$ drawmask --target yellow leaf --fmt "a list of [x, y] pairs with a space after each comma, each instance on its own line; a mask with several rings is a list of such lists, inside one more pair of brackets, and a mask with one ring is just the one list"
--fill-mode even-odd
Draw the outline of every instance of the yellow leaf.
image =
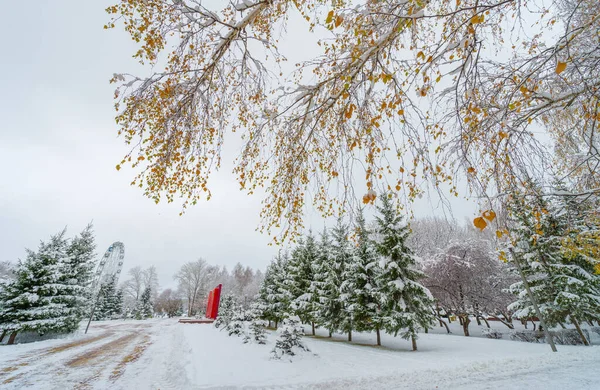
[[496, 218], [496, 216], [495, 212], [491, 210], [488, 210], [483, 213], [483, 217], [491, 222], [492, 221]]
[[328, 13], [325, 23], [327, 24], [331, 23], [333, 19], [334, 13], [334, 11], [332, 10]]
[[500, 251], [499, 255], [499, 259], [505, 263], [508, 261], [506, 254], [504, 251]]
[[335, 27], [339, 27], [342, 23], [343, 21], [343, 17], [339, 15], [336, 18], [335, 23]]
[[483, 231], [487, 226], [487, 222], [482, 217], [478, 217], [473, 220], [473, 225], [481, 231]]
[[501, 131], [498, 133], [500, 138], [503, 139], [509, 136], [508, 135], [506, 132], [502, 131]]
[[475, 168], [471, 167], [470, 166], [467, 170], [468, 173], [473, 174], [476, 172]]
[[472, 17], [470, 21], [472, 25], [483, 23], [484, 19], [484, 15], [476, 15]]
[[503, 234], [503, 232], [499, 230], [497, 230], [496, 233], [496, 235], [498, 239], [502, 238]]
[[121, 168], [121, 166], [120, 165], [116, 165], [116, 169], [118, 172]]
[[563, 72], [566, 68], [567, 66], [566, 62], [560, 62], [560, 60], [557, 64], [556, 69], [556, 73], [559, 74]]
[[594, 268], [595, 269], [595, 273], [598, 275], [600, 275], [600, 263], [598, 264], [596, 264]]

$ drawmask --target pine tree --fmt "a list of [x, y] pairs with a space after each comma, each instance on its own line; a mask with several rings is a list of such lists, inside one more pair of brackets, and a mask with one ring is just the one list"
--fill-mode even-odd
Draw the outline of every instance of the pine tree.
[[333, 244], [332, 249], [333, 259], [332, 266], [334, 272], [329, 275], [335, 278], [330, 281], [335, 299], [336, 305], [335, 328], [343, 332], [348, 334], [348, 340], [352, 341], [353, 319], [353, 314], [350, 309], [351, 305], [351, 295], [354, 287], [349, 282], [348, 278], [349, 269], [353, 255], [353, 249], [349, 240], [349, 228], [339, 219], [336, 227], [332, 230]]
[[376, 281], [379, 277], [379, 267], [378, 256], [369, 232], [361, 209], [359, 209], [355, 223], [356, 225], [356, 237], [357, 243], [351, 258], [343, 276], [344, 282], [343, 290], [348, 294], [347, 303], [349, 304], [348, 309], [352, 314], [354, 328], [359, 331], [376, 331], [378, 335], [378, 344], [380, 344], [379, 329], [375, 324], [378, 317], [379, 307], [377, 303], [377, 286]]
[[[594, 272], [594, 264], [598, 260], [587, 258], [579, 250], [572, 251], [565, 247], [573, 235], [578, 235], [582, 226], [577, 220], [578, 211], [569, 207], [568, 201], [555, 201], [539, 196], [531, 199], [514, 199], [511, 205], [511, 235], [516, 244], [510, 248], [513, 264], [517, 265], [526, 279], [539, 307], [543, 319], [548, 327], [556, 326], [568, 320], [574, 324], [583, 342], [587, 345], [588, 341], [580, 328], [580, 320], [600, 319], [600, 279]], [[510, 291], [518, 296], [518, 300], [509, 306], [516, 318], [531, 318], [537, 315], [522, 280], [510, 286]]]
[[302, 337], [304, 333], [299, 317], [288, 317], [283, 321], [283, 325], [279, 331], [279, 336], [271, 353], [274, 359], [280, 359], [285, 355], [294, 356], [296, 353], [296, 349], [307, 351], [310, 351], [302, 342]]
[[292, 252], [291, 258], [287, 265], [287, 278], [282, 287], [286, 288], [291, 297], [291, 310], [300, 318], [303, 323], [314, 323], [312, 303], [313, 301], [310, 289], [313, 278], [313, 265], [317, 257], [317, 246], [313, 235], [310, 232], [305, 239], [300, 240], [299, 244]]
[[138, 314], [138, 318], [145, 319], [152, 318], [153, 314], [154, 314], [153, 305], [151, 301], [152, 292], [150, 287], [146, 287], [143, 292], [141, 298], [139, 305]]
[[[315, 321], [319, 326], [323, 326], [329, 329], [327, 319], [324, 315], [327, 311], [329, 304], [327, 293], [327, 286], [326, 281], [329, 268], [332, 262], [332, 252], [331, 254], [332, 244], [331, 239], [327, 229], [324, 229], [320, 236], [320, 241], [318, 245], [316, 258], [312, 265], [313, 277], [309, 288], [312, 298], [311, 314]], [[315, 335], [315, 327], [313, 323], [312, 330], [312, 334]]]
[[232, 321], [235, 314], [238, 310], [238, 306], [234, 297], [234, 296], [228, 294], [221, 299], [219, 307], [219, 312], [214, 324], [215, 327], [218, 328], [222, 327], [227, 328], [230, 322]]
[[79, 235], [72, 239], [66, 251], [61, 271], [62, 275], [63, 283], [67, 285], [69, 298], [64, 302], [72, 309], [73, 322], [79, 323], [89, 310], [91, 305], [91, 286], [93, 271], [95, 264], [94, 260], [96, 247], [92, 224], [89, 224]]
[[99, 320], [105, 320], [117, 317], [122, 313], [122, 298], [123, 300], [122, 290], [118, 290], [116, 287], [116, 277], [114, 276], [102, 284], [99, 290], [97, 299], [96, 308], [94, 312], [94, 319]]
[[227, 331], [229, 336], [235, 335], [239, 337], [240, 336], [246, 336], [246, 329], [247, 315], [245, 311], [240, 306], [236, 306], [236, 312], [232, 313], [231, 320], [227, 323], [226, 327], [225, 327]]
[[409, 232], [408, 226], [402, 223], [402, 218], [395, 209], [387, 194], [383, 194], [381, 204], [377, 208], [380, 215], [376, 217], [377, 227], [376, 234], [377, 238], [376, 247], [380, 257], [380, 264], [381, 272], [377, 277], [378, 295], [378, 301], [381, 311], [379, 315], [379, 320], [384, 329], [389, 333], [396, 335], [400, 332], [401, 336], [406, 339], [411, 338], [413, 346], [413, 350], [417, 350], [416, 339], [419, 328], [427, 329], [434, 320], [432, 311], [433, 301], [429, 292], [425, 287], [417, 282], [426, 276], [417, 269], [415, 256], [405, 243]]
[[64, 284], [64, 278], [61, 272], [65, 261], [67, 245], [65, 237], [65, 231], [51, 237], [49, 243], [42, 242], [39, 247], [38, 252], [28, 251], [25, 261], [20, 261], [16, 269], [14, 282], [8, 285], [4, 293], [5, 301], [0, 318], [3, 323], [3, 328], [12, 331], [11, 342], [18, 331], [33, 331], [43, 334], [49, 332], [71, 332], [78, 328], [79, 318], [74, 314], [70, 303], [72, 298], [69, 286]]

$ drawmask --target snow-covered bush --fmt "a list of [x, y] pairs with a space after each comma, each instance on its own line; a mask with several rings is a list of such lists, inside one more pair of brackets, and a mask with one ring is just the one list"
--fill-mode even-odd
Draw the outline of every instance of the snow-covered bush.
[[271, 352], [273, 359], [281, 359], [284, 355], [295, 356], [298, 350], [303, 351], [310, 351], [302, 342], [302, 337], [304, 333], [304, 330], [298, 317], [289, 317], [284, 320], [282, 326], [279, 330], [279, 335], [276, 341], [275, 346]]
[[214, 322], [214, 327], [219, 328], [223, 326], [227, 327], [233, 318], [234, 315], [237, 310], [237, 305], [233, 296], [227, 294], [221, 301], [219, 307], [219, 311], [216, 319]]
[[254, 318], [248, 325], [248, 333], [244, 338], [244, 343], [253, 342], [259, 344], [266, 344], [266, 332], [265, 328], [267, 324], [267, 322], [258, 318]]
[[503, 334], [499, 331], [495, 329], [491, 328], [485, 328], [482, 330], [482, 334], [486, 337], [492, 339], [501, 339], [503, 336]]
[[229, 336], [235, 335], [238, 336], [242, 336], [246, 334], [246, 328], [247, 316], [244, 310], [240, 309], [235, 313], [234, 313], [229, 322], [225, 327], [227, 331]]
[[[551, 334], [555, 343], [559, 345], [581, 345], [584, 343], [576, 329], [563, 329], [561, 330], [554, 330], [549, 332]], [[546, 342], [544, 332], [540, 331], [513, 331], [510, 336], [511, 340], [536, 343], [542, 343]], [[589, 339], [589, 333], [586, 328], [581, 330], [588, 341]]]

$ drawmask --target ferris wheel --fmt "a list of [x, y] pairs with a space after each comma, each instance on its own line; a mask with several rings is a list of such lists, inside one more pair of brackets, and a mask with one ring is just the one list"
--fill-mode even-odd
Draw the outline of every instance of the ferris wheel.
[[114, 282], [117, 283], [123, 266], [124, 258], [124, 246], [122, 242], [114, 242], [107, 250], [101, 259], [96, 270], [94, 280], [93, 289], [94, 295], [96, 295], [101, 285], [114, 277]]

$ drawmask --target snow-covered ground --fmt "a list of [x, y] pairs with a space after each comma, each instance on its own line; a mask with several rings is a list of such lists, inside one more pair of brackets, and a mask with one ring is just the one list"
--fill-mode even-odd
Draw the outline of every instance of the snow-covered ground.
[[342, 389], [407, 389], [466, 388], [489, 389], [600, 389], [600, 347], [559, 346], [559, 353], [552, 354], [547, 345], [433, 333], [420, 335], [418, 352], [412, 352], [410, 342], [386, 335], [381, 336], [384, 347], [374, 347], [375, 335], [355, 334], [353, 343], [346, 343], [342, 334], [329, 340], [322, 331], [317, 338], [308, 337], [304, 340], [312, 352], [294, 357], [293, 362], [269, 360], [275, 334], [269, 334], [269, 343], [265, 345], [243, 344], [241, 338], [231, 337], [209, 325], [180, 324], [175, 320], [151, 320], [147, 321], [113, 321], [93, 323], [89, 333], [60, 340], [50, 340], [27, 344], [0, 347], [0, 389], [34, 388], [39, 389], [132, 389], [279, 388]]

